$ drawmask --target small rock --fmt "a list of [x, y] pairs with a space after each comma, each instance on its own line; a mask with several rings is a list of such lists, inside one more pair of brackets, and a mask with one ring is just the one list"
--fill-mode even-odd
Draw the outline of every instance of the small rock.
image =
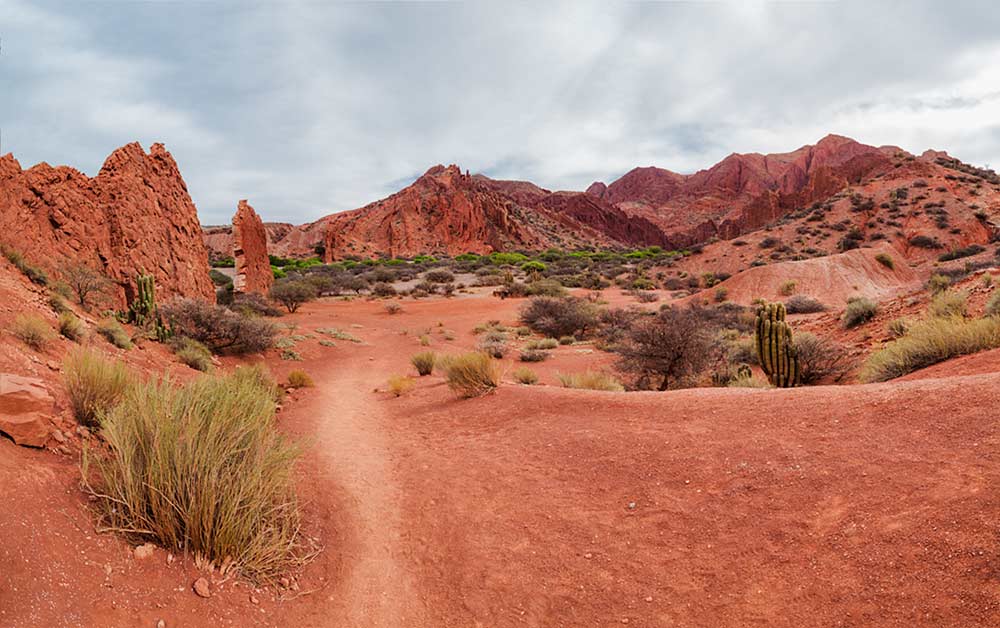
[[628, 504], [628, 508], [631, 509], [635, 509], [636, 507], [636, 502], [631, 502]]
[[166, 559], [167, 565], [172, 564], [173, 560], [174, 562], [174, 557], [172, 553], [168, 553]]
[[133, 552], [134, 557], [138, 560], [142, 560], [151, 557], [153, 554], [155, 547], [152, 543], [147, 543], [136, 547]]
[[259, 604], [259, 599], [255, 596], [252, 593], [249, 597], [250, 602], [253, 604]]
[[52, 433], [53, 438], [60, 443], [66, 442], [66, 437], [61, 430], [56, 429]]
[[193, 584], [193, 589], [196, 594], [203, 598], [208, 598], [211, 596], [211, 592], [208, 581], [203, 577], [197, 579]]
[[283, 588], [288, 589], [290, 586], [290, 580], [286, 577], [282, 577], [279, 579], [279, 583]]
[[162, 619], [161, 619], [157, 621], [156, 628], [165, 628], [166, 624], [164, 620]]
[[590, 559], [593, 557], [592, 553], [589, 552], [584, 554], [584, 558], [589, 560]]
[[649, 603], [653, 601], [653, 597], [651, 596], [647, 596], [645, 599], [646, 602]]

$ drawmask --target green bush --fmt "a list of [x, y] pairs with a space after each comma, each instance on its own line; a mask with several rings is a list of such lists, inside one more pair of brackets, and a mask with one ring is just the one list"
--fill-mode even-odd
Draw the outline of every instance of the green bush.
[[852, 328], [860, 325], [874, 318], [878, 310], [878, 304], [864, 297], [857, 297], [849, 300], [844, 313], [842, 317], [842, 321], [845, 328]]
[[174, 551], [201, 556], [217, 566], [257, 582], [272, 582], [279, 576], [301, 565], [306, 557], [300, 537], [300, 517], [294, 491], [294, 466], [300, 454], [297, 446], [288, 442], [275, 428], [275, 400], [270, 389], [253, 376], [238, 373], [225, 377], [201, 377], [181, 387], [166, 379], [128, 387], [121, 400], [101, 421], [102, 433], [108, 447], [107, 455], [84, 459], [84, 481], [99, 509], [99, 529], [121, 531], [133, 542], [152, 541]]
[[960, 317], [936, 317], [914, 324], [905, 336], [889, 343], [883, 348], [870, 356], [861, 371], [861, 379], [868, 382], [889, 380], [951, 358], [1000, 346], [1000, 318], [994, 317], [967, 320]]
[[96, 351], [82, 348], [77, 348], [68, 355], [63, 367], [63, 378], [74, 416], [81, 424], [92, 427], [98, 424], [100, 419], [116, 405], [124, 393], [133, 383], [133, 379], [126, 365], [122, 362], [107, 360]]
[[582, 299], [575, 297], [558, 298], [550, 297], [533, 297], [530, 302], [523, 307], [520, 316], [522, 322], [537, 332], [553, 338], [570, 335], [575, 336], [581, 336], [594, 327], [598, 321], [598, 312], [596, 306]]
[[39, 316], [31, 314], [20, 314], [14, 320], [11, 327], [11, 333], [20, 340], [33, 349], [39, 351], [43, 350], [55, 337], [55, 333], [49, 324]]
[[303, 304], [316, 298], [317, 294], [316, 286], [306, 281], [296, 280], [280, 279], [274, 283], [270, 291], [270, 298], [280, 303], [287, 309], [289, 313], [294, 313]]

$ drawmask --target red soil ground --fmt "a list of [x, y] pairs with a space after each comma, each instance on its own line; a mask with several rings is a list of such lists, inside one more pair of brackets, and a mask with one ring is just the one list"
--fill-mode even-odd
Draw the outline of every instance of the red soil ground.
[[[77, 487], [75, 461], [0, 442], [0, 483], [7, 508], [0, 510], [0, 574], [0, 626], [154, 626], [160, 618], [169, 626], [689, 626], [994, 626], [1000, 624], [999, 502], [990, 489], [999, 479], [1000, 430], [987, 412], [1000, 401], [1000, 373], [935, 377], [876, 385], [774, 390], [699, 389], [664, 393], [603, 393], [507, 384], [490, 396], [458, 401], [437, 375], [419, 379], [415, 390], [398, 398], [379, 391], [389, 374], [413, 372], [408, 361], [429, 327], [432, 350], [473, 347], [472, 327], [491, 318], [514, 322], [519, 301], [470, 297], [404, 303], [404, 312], [389, 316], [379, 302], [317, 302], [288, 318], [307, 337], [319, 328], [338, 327], [364, 340], [320, 347], [321, 333], [297, 343], [304, 362], [269, 361], [279, 377], [300, 366], [313, 376], [317, 387], [295, 392], [279, 415], [282, 428], [307, 440], [309, 448], [300, 470], [307, 531], [326, 547], [296, 580], [299, 591], [254, 593], [233, 580], [217, 585], [211, 599], [196, 598], [189, 587], [199, 572], [181, 559], [166, 567], [164, 551], [138, 562], [117, 538], [94, 535]], [[577, 371], [607, 356], [560, 346], [551, 360], [533, 366], [549, 384], [558, 370]], [[438, 322], [456, 333], [452, 342], [438, 332]]]

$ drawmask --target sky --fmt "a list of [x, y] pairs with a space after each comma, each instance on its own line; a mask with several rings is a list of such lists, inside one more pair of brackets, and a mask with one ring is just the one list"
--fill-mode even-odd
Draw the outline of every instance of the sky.
[[164, 143], [178, 163], [204, 224], [228, 223], [240, 198], [247, 198], [266, 220], [300, 223], [367, 204], [406, 186], [435, 163], [450, 164], [496, 178], [531, 180], [544, 188], [582, 190], [595, 180], [610, 182], [636, 166], [653, 165], [685, 173], [708, 167], [733, 152], [785, 152], [835, 132], [872, 145], [893, 144], [917, 154], [927, 148], [943, 149], [967, 162], [1000, 168], [1000, 13], [991, 2], [571, 3], [369, 3], [127, 0], [63, 2], [0, 0], [0, 152], [13, 152], [25, 168], [39, 162], [71, 165], [93, 176], [113, 149], [132, 141]]

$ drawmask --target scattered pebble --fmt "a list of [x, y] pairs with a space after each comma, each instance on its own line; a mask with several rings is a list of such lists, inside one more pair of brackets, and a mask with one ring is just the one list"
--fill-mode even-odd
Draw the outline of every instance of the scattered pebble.
[[142, 560], [152, 557], [155, 547], [152, 543], [146, 543], [136, 547], [133, 551], [133, 557], [138, 560]]
[[193, 584], [193, 589], [195, 593], [199, 596], [203, 598], [208, 598], [211, 596], [211, 592], [208, 581], [203, 577], [197, 579]]
[[592, 553], [589, 552], [584, 554], [584, 558], [589, 560], [590, 559], [593, 557]]
[[164, 620], [162, 619], [161, 619], [157, 621], [156, 628], [165, 628], [166, 624]]

